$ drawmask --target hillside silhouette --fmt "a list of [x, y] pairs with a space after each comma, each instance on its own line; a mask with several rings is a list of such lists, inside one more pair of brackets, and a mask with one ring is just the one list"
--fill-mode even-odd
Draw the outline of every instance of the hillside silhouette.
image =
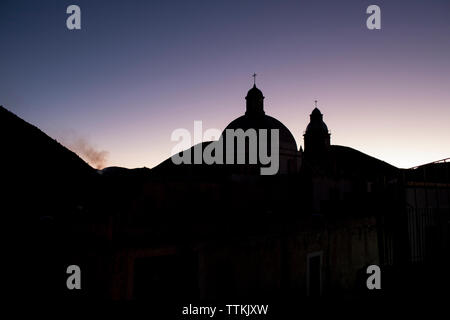
[[[0, 210], [4, 224], [4, 232], [10, 244], [5, 255], [5, 264], [8, 274], [7, 283], [11, 282], [9, 292], [23, 297], [31, 289], [30, 296], [34, 290], [45, 288], [50, 291], [56, 288], [59, 277], [55, 278], [50, 275], [58, 274], [59, 263], [55, 263], [62, 255], [64, 236], [67, 230], [66, 226], [73, 222], [73, 216], [80, 213], [94, 201], [94, 191], [97, 186], [96, 171], [78, 156], [34, 126], [21, 119], [0, 105], [0, 144], [1, 148], [0, 173], [2, 184], [2, 193]], [[30, 266], [39, 275], [31, 287], [26, 275]]]
[[[74, 201], [84, 193], [81, 187], [85, 187], [86, 183], [95, 176], [96, 171], [78, 156], [34, 126], [26, 122], [4, 108], [0, 106], [0, 142], [2, 153], [0, 164], [3, 180], [8, 186], [7, 191], [9, 202], [15, 201], [14, 207], [20, 206], [20, 214], [24, 214], [23, 209], [30, 205], [31, 211], [46, 210], [48, 215], [55, 214], [60, 209], [55, 203], [66, 204]], [[22, 201], [13, 198], [18, 194]], [[26, 214], [33, 215], [32, 211]]]

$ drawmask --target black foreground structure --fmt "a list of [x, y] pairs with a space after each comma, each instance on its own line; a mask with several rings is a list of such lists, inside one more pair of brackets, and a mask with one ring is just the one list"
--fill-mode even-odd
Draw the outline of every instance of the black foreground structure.
[[[223, 165], [189, 164], [176, 165], [169, 159], [153, 169], [130, 169], [111, 167], [96, 171], [74, 154], [36, 128], [4, 109], [0, 109], [1, 170], [3, 189], [0, 207], [10, 241], [6, 264], [11, 271], [7, 279], [15, 296], [45, 299], [97, 299], [193, 302], [266, 301], [340, 298], [363, 299], [374, 296], [393, 297], [397, 295], [442, 297], [449, 285], [450, 165], [448, 159], [410, 169], [400, 169], [349, 147], [333, 145], [322, 114], [317, 107], [312, 111], [304, 136], [304, 149], [298, 148], [291, 132], [279, 121], [265, 114], [263, 93], [255, 86], [247, 93], [245, 114], [230, 123], [227, 129], [279, 129], [279, 174], [266, 176], [260, 174], [260, 164]], [[82, 290], [68, 290], [66, 286], [68, 265], [79, 265], [82, 271]], [[366, 268], [370, 265], [380, 265], [382, 274], [382, 290], [368, 290]], [[193, 147], [203, 149], [216, 141]]]

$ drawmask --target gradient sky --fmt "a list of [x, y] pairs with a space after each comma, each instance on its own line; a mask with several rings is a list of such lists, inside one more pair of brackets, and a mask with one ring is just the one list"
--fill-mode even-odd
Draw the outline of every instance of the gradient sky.
[[[299, 146], [303, 144], [303, 136], [315, 98], [332, 135], [332, 144], [347, 145], [400, 167], [410, 167], [450, 156], [450, 0], [363, 1], [201, 0], [102, 1], [98, 0], [42, 1], [0, 0], [0, 104], [68, 146], [80, 137], [99, 150], [108, 150], [108, 165], [131, 167], [153, 167], [168, 157], [176, 143], [170, 140], [171, 132], [180, 127], [193, 131], [194, 120], [202, 120], [204, 128], [222, 128], [245, 111], [245, 94], [252, 84], [251, 73], [258, 73], [257, 84], [265, 96], [265, 112], [280, 120], [291, 130]], [[82, 30], [70, 31], [66, 28], [66, 7], [72, 4], [80, 5], [82, 14]], [[381, 7], [381, 30], [370, 31], [366, 27], [366, 7], [375, 3]]]

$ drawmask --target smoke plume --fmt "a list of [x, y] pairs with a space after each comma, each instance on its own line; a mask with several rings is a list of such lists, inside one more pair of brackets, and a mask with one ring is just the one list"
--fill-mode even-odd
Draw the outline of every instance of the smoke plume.
[[87, 162], [92, 166], [97, 169], [101, 169], [105, 167], [107, 163], [108, 152], [104, 150], [100, 151], [93, 147], [86, 139], [82, 138], [76, 138], [73, 142], [69, 144], [69, 149], [76, 153]]

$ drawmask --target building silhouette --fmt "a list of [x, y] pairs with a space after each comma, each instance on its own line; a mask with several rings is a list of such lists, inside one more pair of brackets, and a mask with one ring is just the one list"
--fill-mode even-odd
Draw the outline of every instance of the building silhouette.
[[[34, 256], [42, 261], [42, 287], [36, 286], [36, 295], [71, 298], [76, 297], [173, 301], [229, 301], [233, 299], [253, 299], [306, 301], [306, 297], [345, 297], [357, 299], [364, 297], [403, 294], [437, 293], [448, 284], [450, 200], [449, 162], [445, 160], [410, 169], [400, 169], [349, 147], [331, 144], [329, 131], [316, 104], [304, 134], [304, 150], [298, 147], [292, 134], [281, 122], [265, 113], [263, 93], [254, 85], [247, 93], [245, 114], [230, 122], [226, 129], [279, 129], [280, 168], [278, 174], [264, 177], [259, 171], [261, 164], [175, 164], [169, 159], [152, 169], [129, 169], [112, 167], [99, 171], [87, 169], [75, 175], [71, 193], [59, 192], [65, 181], [51, 182], [61, 204], [54, 208], [54, 199], [47, 186], [39, 191], [40, 201], [20, 210], [30, 210], [30, 229], [25, 238], [33, 238]], [[57, 272], [71, 264], [80, 265], [83, 275], [83, 291], [71, 292], [64, 287], [65, 275]], [[44, 135], [2, 108], [0, 118], [11, 129], [31, 137]], [[366, 268], [373, 264], [381, 266], [384, 289], [377, 293], [366, 288]], [[27, 170], [8, 176], [11, 181], [28, 181]], [[12, 199], [2, 207], [11, 213], [18, 210]], [[38, 145], [54, 145], [52, 139], [43, 137]], [[20, 199], [29, 199], [34, 191], [20, 193]], [[52, 154], [63, 152], [64, 147], [55, 145]], [[71, 159], [79, 171], [81, 161]], [[199, 144], [202, 149], [216, 141]], [[58, 176], [58, 172], [51, 172], [49, 176]], [[60, 165], [70, 163], [66, 158]]]

